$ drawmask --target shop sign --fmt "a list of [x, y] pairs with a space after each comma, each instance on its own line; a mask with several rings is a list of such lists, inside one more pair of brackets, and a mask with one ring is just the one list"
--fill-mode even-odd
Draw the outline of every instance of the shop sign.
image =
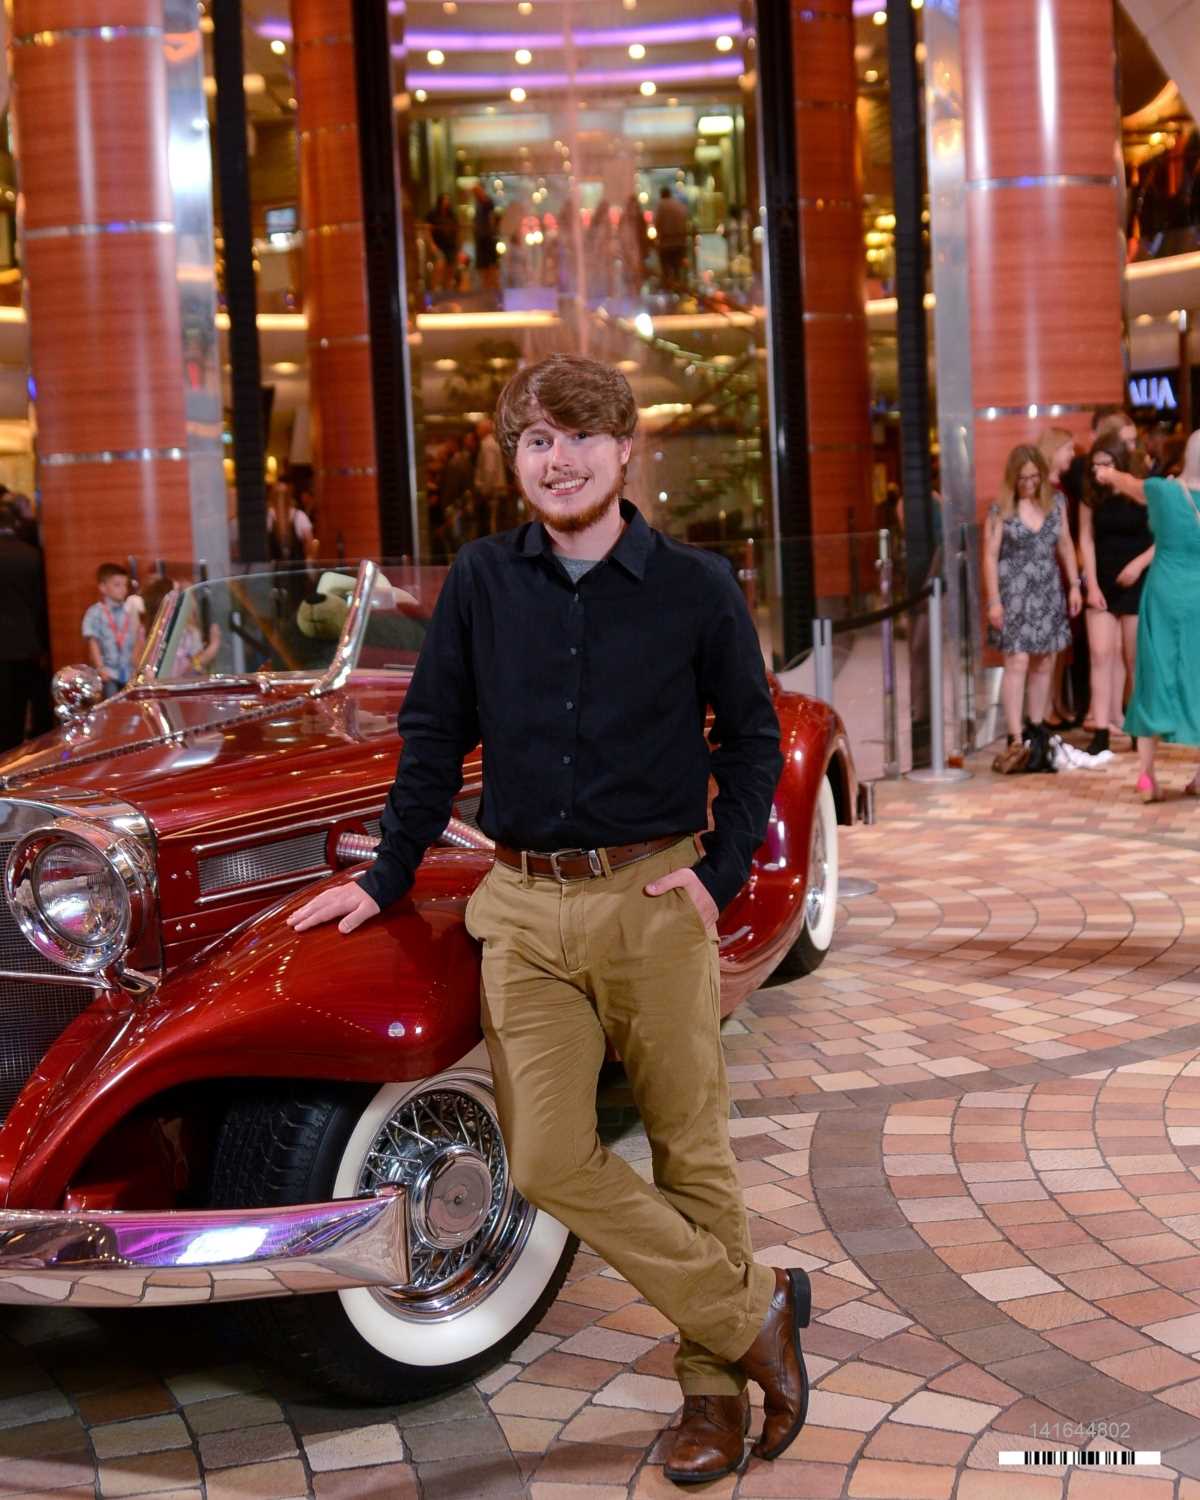
[[1137, 408], [1151, 407], [1159, 411], [1177, 411], [1178, 405], [1171, 380], [1168, 376], [1152, 376], [1131, 378], [1128, 385], [1130, 404]]

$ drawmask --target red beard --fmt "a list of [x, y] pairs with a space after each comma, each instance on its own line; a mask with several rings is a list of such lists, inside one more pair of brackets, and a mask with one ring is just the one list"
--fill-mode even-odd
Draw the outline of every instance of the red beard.
[[548, 528], [561, 534], [574, 534], [585, 530], [602, 519], [619, 499], [623, 488], [623, 475], [611, 491], [586, 508], [560, 515], [542, 508], [521, 485], [521, 491], [535, 518]]

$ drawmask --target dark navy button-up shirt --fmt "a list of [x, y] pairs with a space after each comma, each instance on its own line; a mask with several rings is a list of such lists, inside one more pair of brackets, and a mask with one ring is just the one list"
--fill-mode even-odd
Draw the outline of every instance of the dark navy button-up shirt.
[[[479, 826], [495, 841], [535, 852], [614, 845], [700, 831], [705, 855], [693, 868], [719, 908], [729, 904], [749, 875], [752, 855], [765, 836], [782, 761], [779, 729], [755, 627], [727, 561], [654, 531], [629, 501], [620, 501], [625, 528], [607, 557], [573, 584], [539, 521], [470, 543], [459, 552], [442, 588], [397, 724], [404, 746], [382, 819], [383, 837], [375, 864], [358, 882], [382, 907], [408, 893], [425, 850], [441, 836], [462, 783], [462, 759], [482, 741], [483, 781]], [[717, 780], [712, 829], [706, 833], [709, 774]], [[705, 716], [711, 705], [715, 719], [706, 741]]]

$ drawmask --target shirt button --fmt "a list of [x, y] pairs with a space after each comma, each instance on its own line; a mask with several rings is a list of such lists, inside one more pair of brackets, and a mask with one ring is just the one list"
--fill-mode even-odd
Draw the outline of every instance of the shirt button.
[[567, 819], [567, 812], [565, 809], [560, 811], [559, 815], [560, 819]]
[[564, 765], [569, 765], [572, 760], [572, 756], [569, 754], [564, 754], [562, 757], [562, 761]]
[[570, 649], [570, 653], [573, 657], [578, 654], [578, 648], [573, 645]]
[[574, 700], [567, 699], [565, 705], [566, 709], [569, 710], [573, 709], [574, 705]]

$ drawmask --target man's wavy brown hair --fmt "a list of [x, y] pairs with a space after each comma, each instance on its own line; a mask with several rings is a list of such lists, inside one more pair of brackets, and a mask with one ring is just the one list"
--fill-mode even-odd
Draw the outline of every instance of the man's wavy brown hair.
[[520, 434], [542, 416], [566, 430], [608, 433], [619, 440], [632, 437], [638, 420], [636, 401], [628, 381], [619, 371], [602, 362], [574, 354], [554, 354], [520, 370], [505, 386], [498, 400], [495, 417], [496, 434], [507, 461], [513, 465]]

